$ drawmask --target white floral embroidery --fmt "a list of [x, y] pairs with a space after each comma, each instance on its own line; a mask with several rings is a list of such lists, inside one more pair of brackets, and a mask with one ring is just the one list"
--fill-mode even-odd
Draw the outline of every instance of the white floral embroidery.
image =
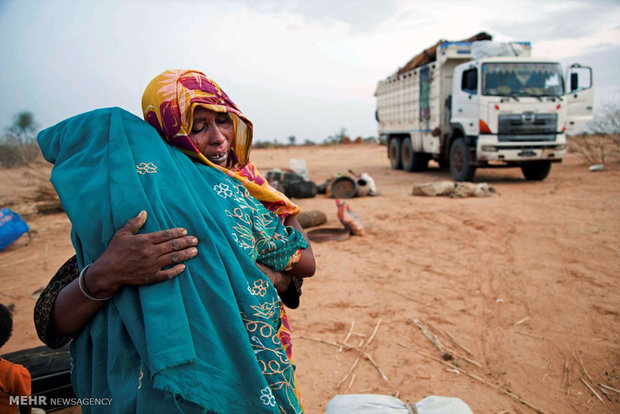
[[232, 191], [230, 189], [227, 184], [218, 184], [214, 186], [214, 189], [219, 196], [223, 198], [226, 198], [234, 196], [233, 195]]
[[270, 388], [268, 386], [263, 389], [261, 389], [261, 394], [260, 398], [264, 405], [268, 406], [275, 407], [276, 403], [276, 401]]
[[265, 347], [257, 336], [251, 336], [251, 341], [254, 345], [254, 353], [257, 354], [263, 351], [264, 351]]
[[144, 162], [136, 165], [136, 169], [138, 173], [142, 175], [147, 174], [152, 174], [157, 173], [157, 167], [155, 164], [148, 162], [150, 163], [144, 163]]

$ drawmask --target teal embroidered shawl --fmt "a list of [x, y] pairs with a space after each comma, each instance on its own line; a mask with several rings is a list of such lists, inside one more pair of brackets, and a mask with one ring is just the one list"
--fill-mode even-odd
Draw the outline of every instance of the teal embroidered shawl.
[[45, 158], [54, 164], [51, 178], [72, 223], [72, 238], [80, 268], [92, 262], [105, 250], [116, 230], [143, 209], [148, 212], [148, 220], [140, 232], [150, 232], [173, 227], [184, 227], [199, 239], [199, 255], [186, 263], [187, 269], [175, 279], [141, 287], [124, 287], [95, 315], [72, 345], [73, 384], [78, 397], [113, 398], [112, 406], [82, 406], [85, 412], [181, 412], [298, 413], [302, 411], [294, 391], [294, 370], [278, 338], [280, 304], [274, 287], [255, 264], [257, 260], [277, 270], [285, 267], [289, 258], [296, 250], [307, 246], [305, 239], [293, 229], [284, 227], [278, 217], [264, 208], [240, 183], [217, 170], [191, 161], [186, 155], [165, 143], [150, 125], [120, 108], [107, 108], [76, 116], [40, 133], [38, 139]]

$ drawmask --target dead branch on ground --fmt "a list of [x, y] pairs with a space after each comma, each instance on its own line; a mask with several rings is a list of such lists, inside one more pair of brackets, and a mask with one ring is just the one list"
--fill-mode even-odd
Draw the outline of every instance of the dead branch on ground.
[[448, 360], [452, 360], [453, 356], [447, 352], [446, 352], [444, 347], [437, 337], [423, 324], [420, 320], [411, 318], [410, 320], [416, 325], [418, 326], [423, 333], [440, 352], [442, 359], [446, 361]]
[[421, 352], [416, 350], [415, 352], [426, 358], [433, 360], [451, 368], [458, 370], [464, 373], [470, 377], [507, 395], [533, 410], [538, 413], [543, 414], [547, 413], [543, 410], [526, 401], [522, 398], [517, 395], [512, 393], [497, 385], [493, 384], [478, 376], [467, 371], [452, 364], [431, 356], [425, 354]]
[[[355, 324], [355, 321], [352, 321], [350, 327], [350, 328], [345, 338], [342, 342], [342, 343], [346, 345], [347, 344], [347, 340], [351, 337]], [[342, 352], [343, 348], [344, 347], [340, 347], [338, 351], [338, 352]]]
[[462, 345], [458, 342], [456, 340], [448, 331], [444, 330], [443, 331], [447, 336], [453, 343], [455, 345], [463, 350], [469, 355], [470, 355], [472, 358], [476, 356], [468, 349], [464, 346]]
[[594, 388], [590, 386], [586, 380], [585, 381], [583, 377], [580, 377], [581, 382], [590, 390], [592, 394], [598, 398], [602, 403], [604, 403], [603, 399], [600, 396], [594, 389]]

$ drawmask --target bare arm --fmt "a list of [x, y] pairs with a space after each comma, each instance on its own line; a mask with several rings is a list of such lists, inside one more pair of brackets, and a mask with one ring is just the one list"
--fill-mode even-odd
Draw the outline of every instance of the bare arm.
[[286, 292], [291, 284], [291, 275], [286, 272], [280, 271], [276, 271], [267, 266], [260, 263], [256, 261], [256, 264], [259, 268], [268, 278], [272, 283], [278, 292], [278, 293], [282, 293]]
[[284, 224], [292, 227], [299, 231], [306, 239], [308, 246], [306, 249], [302, 249], [300, 258], [297, 264], [294, 265], [288, 272], [291, 276], [300, 277], [310, 277], [314, 275], [316, 270], [316, 264], [311, 245], [299, 222], [292, 214], [285, 219]]
[[[146, 221], [147, 213], [142, 211], [139, 215], [129, 220], [126, 225], [117, 231], [110, 244], [103, 254], [86, 270], [84, 277], [84, 282], [88, 290], [97, 298], [104, 298], [112, 296], [124, 285], [147, 285], [176, 277], [185, 270], [185, 265], [180, 262], [196, 257], [198, 240], [192, 236], [187, 236], [187, 230], [180, 228], [171, 229], [145, 234], [136, 234]], [[107, 301], [97, 301], [90, 299], [83, 294], [76, 278], [61, 290], [53, 305], [51, 326], [56, 333], [64, 336], [73, 335], [81, 329]], [[162, 268], [173, 265], [167, 269]]]
[[288, 307], [294, 309], [299, 306], [299, 297], [301, 294], [301, 285], [304, 277], [310, 277], [314, 275], [316, 269], [314, 257], [311, 246], [299, 222], [292, 216], [288, 216], [283, 224], [293, 227], [303, 235], [308, 242], [308, 248], [302, 249], [299, 261], [288, 271], [276, 271], [258, 262], [256, 264], [271, 281], [278, 292], [283, 303]]

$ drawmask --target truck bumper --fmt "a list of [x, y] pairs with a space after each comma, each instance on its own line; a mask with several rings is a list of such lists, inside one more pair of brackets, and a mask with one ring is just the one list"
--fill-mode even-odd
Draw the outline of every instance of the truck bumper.
[[499, 142], [497, 135], [480, 135], [477, 142], [477, 161], [482, 162], [495, 161], [502, 162], [517, 163], [538, 160], [542, 160], [561, 161], [566, 155], [566, 138], [564, 134], [558, 134], [555, 141], [537, 141]]

